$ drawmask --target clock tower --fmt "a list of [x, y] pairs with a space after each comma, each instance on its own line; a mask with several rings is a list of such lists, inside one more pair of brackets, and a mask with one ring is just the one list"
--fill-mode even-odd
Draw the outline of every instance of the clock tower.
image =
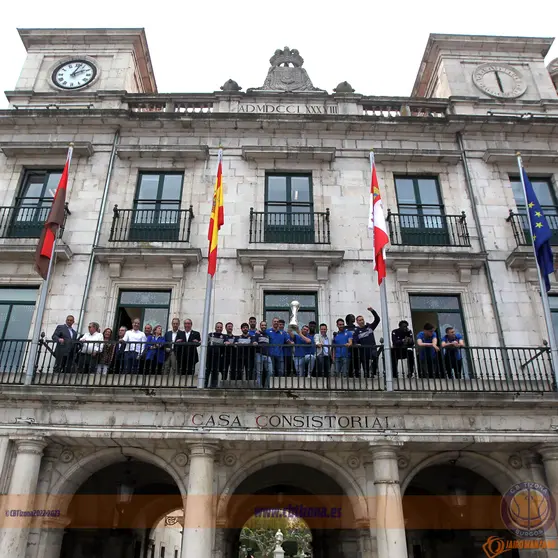
[[544, 59], [554, 39], [540, 38], [451, 35], [431, 34], [429, 38], [411, 96], [419, 97], [454, 98], [457, 108], [469, 112], [484, 112], [501, 103], [521, 104], [527, 102], [551, 100], [555, 101], [558, 97], [549, 72], [545, 67]]
[[157, 89], [144, 29], [20, 29], [19, 33], [27, 52], [27, 57], [15, 89], [5, 93], [12, 107], [25, 107], [53, 105], [60, 106], [87, 106], [93, 108], [119, 108], [123, 93], [156, 93]]

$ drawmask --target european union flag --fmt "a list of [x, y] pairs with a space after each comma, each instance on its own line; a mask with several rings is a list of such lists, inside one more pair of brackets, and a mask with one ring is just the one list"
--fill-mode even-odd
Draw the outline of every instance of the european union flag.
[[522, 173], [525, 186], [527, 203], [529, 210], [531, 225], [531, 233], [534, 244], [538, 266], [545, 282], [547, 293], [550, 289], [550, 282], [548, 276], [554, 272], [553, 254], [551, 248], [550, 241], [552, 234], [551, 230], [540, 206], [531, 183], [524, 168], [522, 168]]

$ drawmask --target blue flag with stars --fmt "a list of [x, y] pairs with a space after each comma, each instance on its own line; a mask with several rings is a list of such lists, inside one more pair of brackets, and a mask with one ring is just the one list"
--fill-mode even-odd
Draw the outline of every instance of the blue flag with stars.
[[534, 244], [538, 266], [545, 283], [547, 293], [550, 289], [550, 282], [548, 276], [554, 272], [554, 268], [553, 255], [550, 241], [552, 236], [552, 232], [545, 217], [538, 201], [531, 183], [524, 168], [522, 168], [522, 172], [525, 186], [527, 203], [529, 208], [530, 218], [532, 228], [531, 233]]

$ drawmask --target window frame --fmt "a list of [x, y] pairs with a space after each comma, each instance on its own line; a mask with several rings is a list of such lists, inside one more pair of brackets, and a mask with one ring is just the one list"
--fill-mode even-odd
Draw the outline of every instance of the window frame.
[[[37, 299], [35, 302], [10, 299], [6, 300], [0, 300], [0, 305], [9, 305], [10, 307], [6, 318], [6, 322], [3, 328], [0, 332], [0, 342], [5, 341], [14, 341], [12, 340], [7, 340], [4, 338], [6, 330], [9, 324], [9, 320], [13, 310], [13, 306], [33, 305], [33, 308], [35, 308], [37, 303]], [[34, 286], [0, 285], [0, 292], [4, 289], [19, 289], [21, 290], [36, 291], [36, 299], [39, 293], [39, 288]], [[32, 324], [32, 318], [29, 327], [30, 328]]]
[[[36, 238], [40, 237], [44, 223], [48, 216], [48, 212], [53, 203], [54, 196], [45, 196], [48, 187], [48, 183], [51, 175], [58, 174], [62, 175], [64, 168], [54, 167], [52, 168], [26, 168], [22, 174], [13, 205], [14, 209], [9, 224], [7, 232], [7, 237], [16, 238]], [[43, 175], [43, 184], [40, 197], [29, 197], [25, 195], [30, 185], [30, 177], [37, 176]], [[33, 215], [31, 219], [19, 219], [18, 217], [23, 209], [28, 216], [32, 211]], [[25, 200], [34, 200], [35, 203], [25, 204]]]
[[[319, 324], [319, 310], [318, 291], [291, 291], [279, 290], [273, 289], [275, 290], [263, 291], [263, 318], [267, 323], [268, 327], [271, 327], [271, 322], [267, 318], [268, 311], [270, 314], [287, 311], [290, 317], [290, 307], [286, 308], [272, 305], [268, 306], [266, 303], [266, 299], [267, 295], [287, 295], [291, 296], [291, 300], [296, 300], [301, 296], [314, 296], [314, 307], [300, 305], [298, 312], [314, 312], [316, 324]], [[287, 321], [285, 329], [288, 328], [288, 319]]]
[[[142, 331], [145, 326], [145, 308], [167, 309], [167, 323], [163, 324], [159, 324], [164, 328], [163, 334], [168, 328], [168, 321], [170, 314], [170, 309], [172, 301], [172, 289], [135, 288], [119, 288], [115, 314], [113, 332], [113, 336], [116, 336], [118, 331], [119, 326], [120, 308], [128, 308], [141, 309], [141, 315], [140, 319]], [[147, 305], [128, 303], [122, 304], [121, 302], [122, 294], [129, 292], [156, 292], [169, 294], [169, 300], [168, 304], [153, 304]]]

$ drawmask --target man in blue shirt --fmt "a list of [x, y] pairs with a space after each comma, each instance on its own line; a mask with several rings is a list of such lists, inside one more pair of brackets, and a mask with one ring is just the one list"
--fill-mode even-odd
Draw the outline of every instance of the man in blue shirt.
[[266, 332], [269, 338], [269, 355], [271, 358], [271, 368], [265, 385], [269, 388], [269, 378], [274, 376], [283, 377], [285, 373], [284, 359], [285, 355], [284, 350], [285, 350], [284, 345], [292, 343], [289, 334], [283, 330], [279, 329], [279, 318], [275, 317], [272, 321], [272, 327], [266, 330]]
[[[296, 372], [298, 377], [311, 376], [315, 360], [315, 347], [308, 326], [304, 325], [301, 329], [300, 333], [290, 332], [291, 338], [294, 342], [295, 346], [294, 353], [294, 363]], [[305, 374], [306, 369], [309, 371]]]
[[356, 319], [357, 325], [353, 332], [353, 342], [352, 349], [355, 377], [360, 377], [360, 370], [362, 366], [364, 370], [364, 378], [370, 378], [370, 360], [372, 360], [372, 377], [376, 376], [378, 365], [378, 352], [374, 332], [380, 322], [380, 318], [376, 311], [370, 306], [368, 309], [372, 314], [375, 320], [371, 323], [365, 323], [364, 317], [360, 314]]
[[353, 333], [345, 329], [345, 323], [343, 319], [339, 318], [336, 323], [337, 323], [338, 330], [333, 337], [333, 352], [337, 376], [340, 377], [347, 377], [349, 366], [349, 349], [352, 345], [353, 339]]
[[419, 351], [419, 374], [423, 379], [424, 377], [433, 378], [438, 375], [438, 355], [439, 351], [437, 335], [435, 331], [435, 326], [430, 323], [426, 323], [422, 331], [417, 336], [417, 343]]
[[442, 339], [442, 346], [444, 357], [445, 371], [448, 377], [452, 377], [457, 379], [461, 379], [462, 369], [463, 364], [461, 347], [464, 347], [464, 341], [462, 335], [456, 332], [452, 326], [446, 328], [445, 335]]

